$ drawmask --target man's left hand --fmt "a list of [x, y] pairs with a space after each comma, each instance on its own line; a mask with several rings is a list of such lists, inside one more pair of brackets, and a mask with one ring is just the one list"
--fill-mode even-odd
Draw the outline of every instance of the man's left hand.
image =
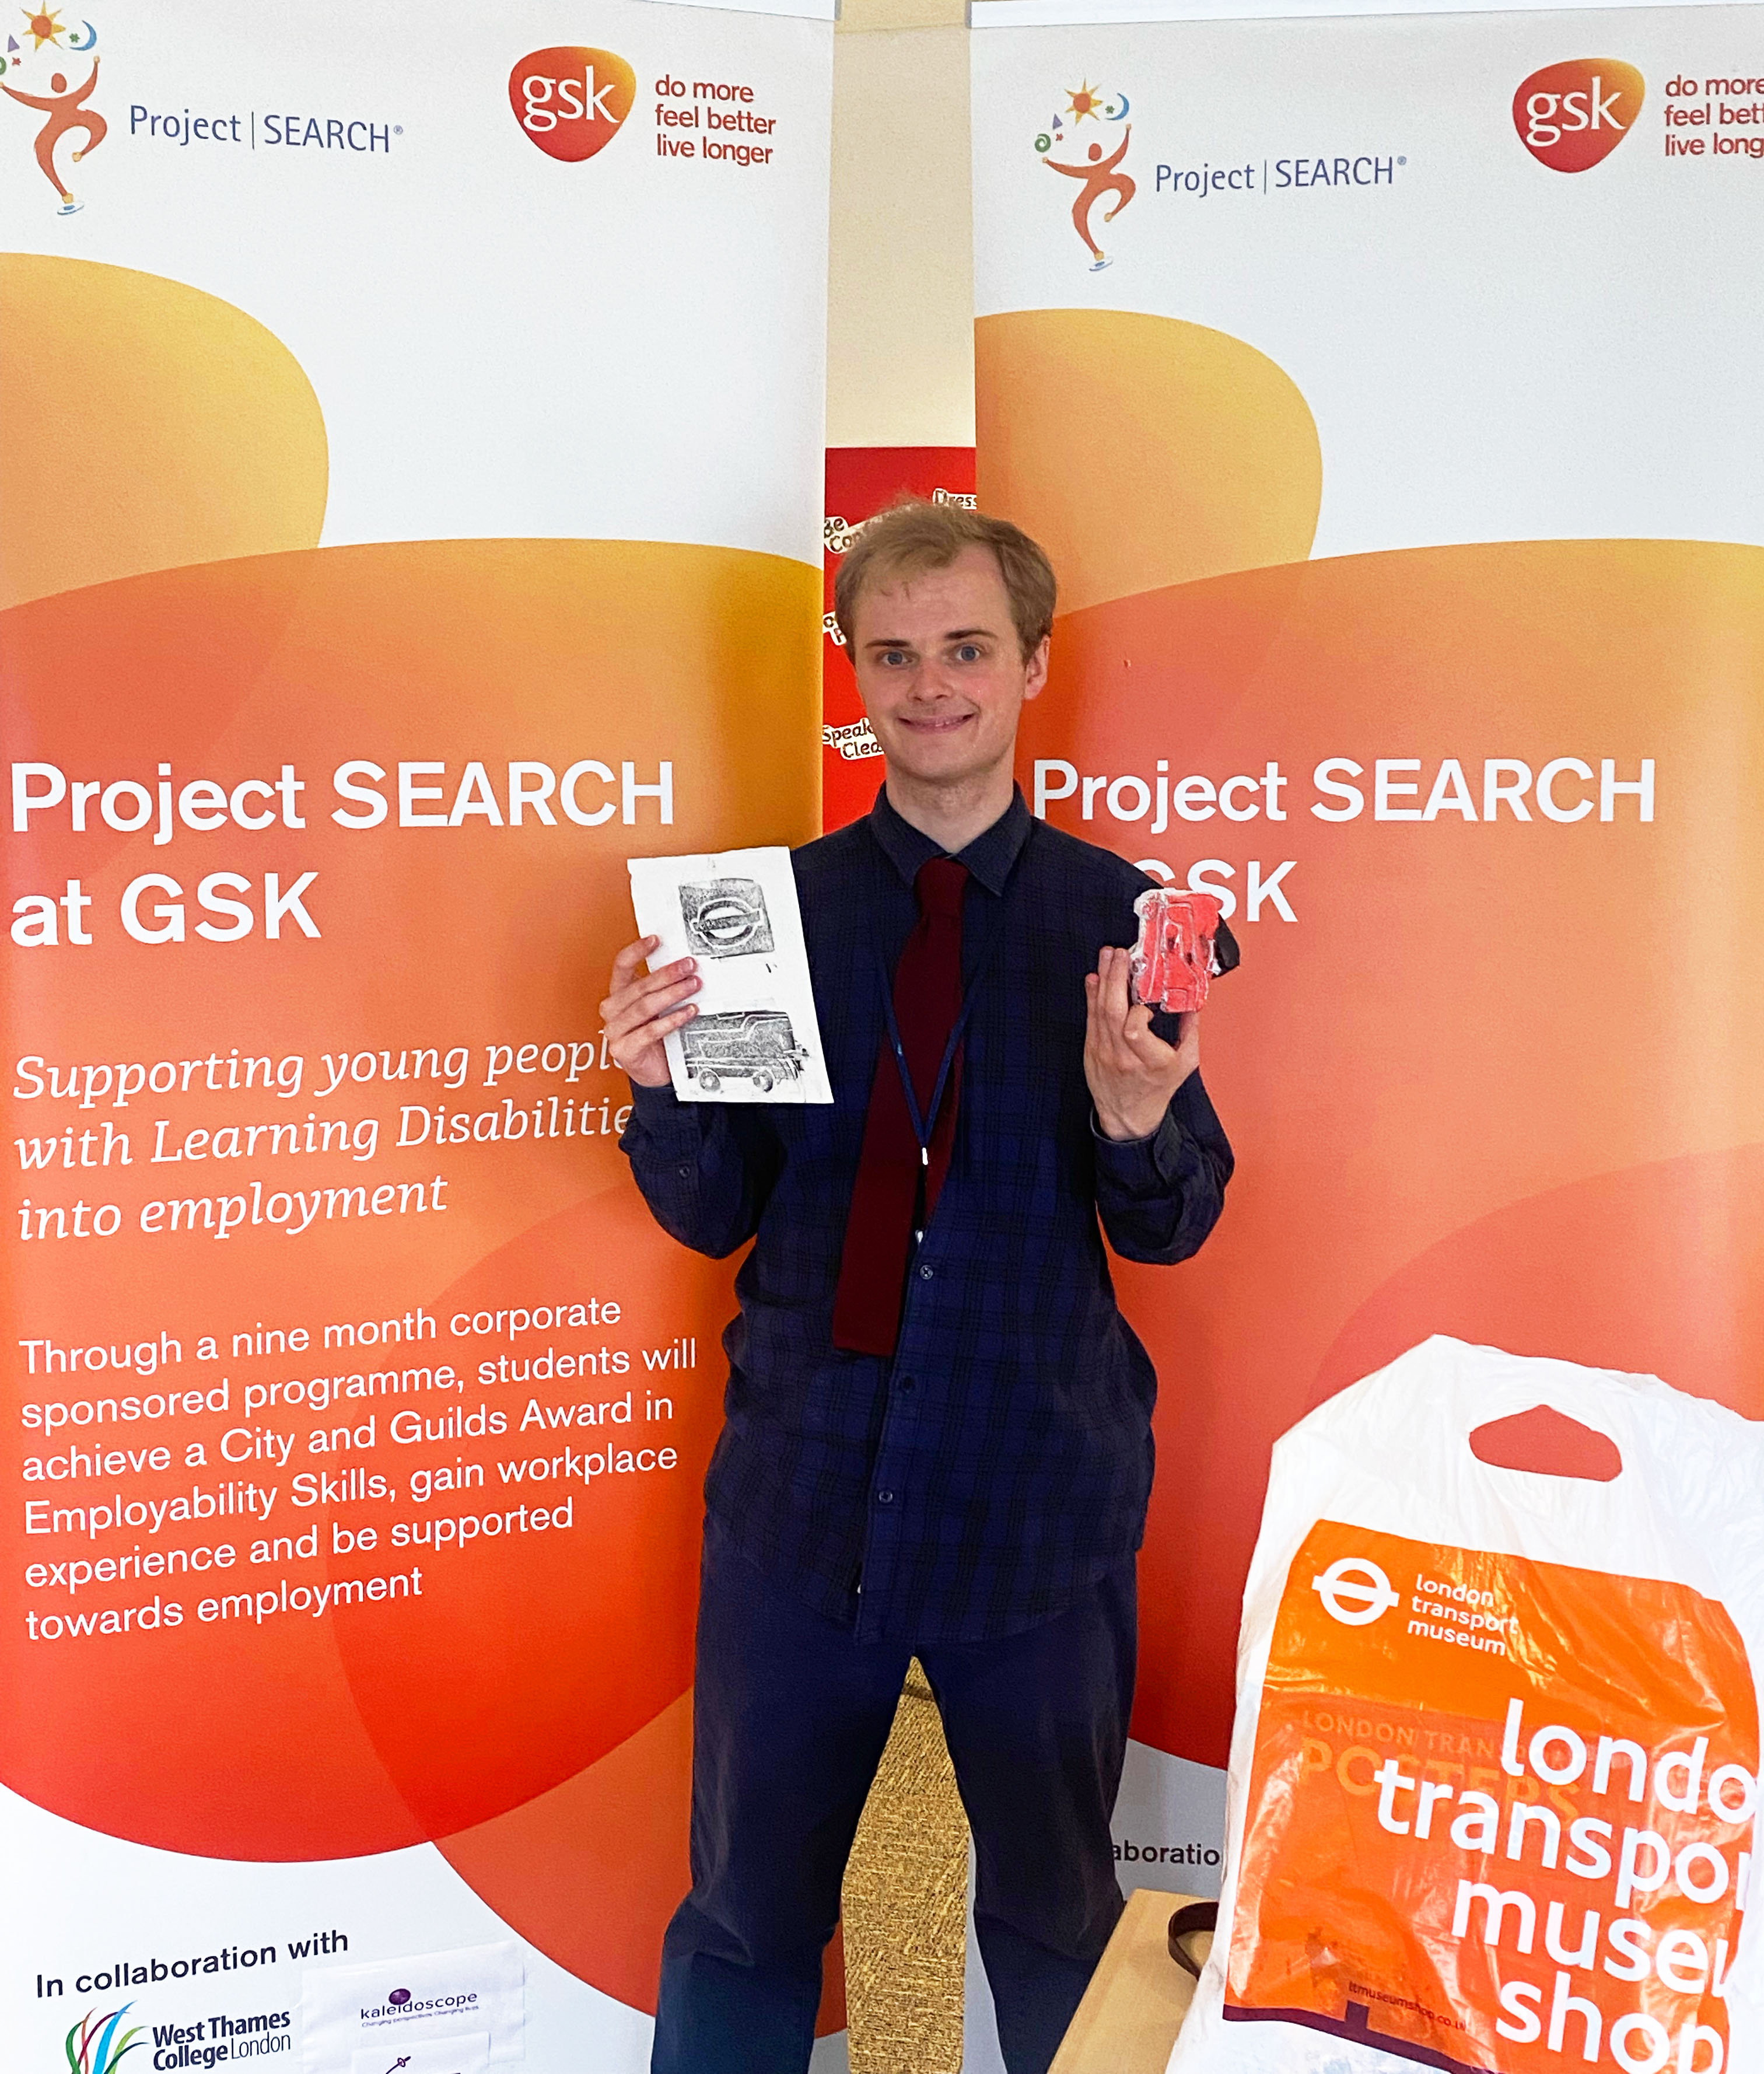
[[1158, 1130], [1171, 1097], [1200, 1064], [1199, 1014], [1192, 1011], [1179, 1015], [1179, 1042], [1172, 1047], [1152, 1033], [1151, 1009], [1130, 1003], [1130, 952], [1124, 948], [1105, 947], [1100, 953], [1097, 972], [1086, 976], [1088, 1020], [1084, 1058], [1086, 1078], [1093, 1100], [1099, 1129], [1111, 1140], [1145, 1138]]

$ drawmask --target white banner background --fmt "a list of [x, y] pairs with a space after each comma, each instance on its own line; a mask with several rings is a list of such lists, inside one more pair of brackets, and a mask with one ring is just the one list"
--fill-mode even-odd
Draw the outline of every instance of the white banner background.
[[[1026, 759], [1057, 754], [1098, 790], [1048, 809], [1061, 826], [1176, 874], [1208, 849], [1233, 860], [1241, 899], [1245, 846], [1270, 857], [1316, 833], [1287, 734], [1304, 725], [1255, 662], [1166, 651], [1109, 601], [1170, 597], [1167, 587], [1281, 561], [1475, 543], [1593, 540], [1764, 542], [1764, 392], [1757, 380], [1757, 295], [1745, 262], [1764, 229], [1764, 14], [1753, 7], [1393, 13], [1278, 6], [975, 0], [972, 60], [980, 499], [1053, 543], [1074, 622], [1055, 636], [1055, 681], [1033, 713]], [[1431, 1154], [1420, 1074], [1384, 1007], [1337, 1051], [1295, 994], [1291, 1021], [1270, 1027], [1266, 984], [1304, 963], [1314, 1003], [1361, 989], [1369, 969], [1402, 957], [1378, 933], [1411, 866], [1394, 856], [1340, 903], [1298, 866], [1295, 927], [1270, 905], [1246, 928], [1244, 975], [1220, 989], [1208, 1078], [1241, 1154], [1233, 1205], [1203, 1259], [1160, 1281], [1128, 1277], [1130, 1314], [1163, 1328], [1159, 1482], [1142, 1586], [1142, 1693], [1155, 1687], [1161, 1746], [1134, 1743], [1115, 1825], [1123, 1883], [1216, 1894], [1225, 1799], [1221, 1758], [1238, 1598], [1272, 1438], [1304, 1409], [1323, 1357], [1368, 1291], [1406, 1258], [1515, 1196], [1622, 1160], [1616, 1147], [1561, 1148], [1547, 1126], [1511, 1183], [1468, 1170], [1464, 1204], [1440, 1213], [1457, 1151]], [[1250, 440], [1186, 445], [1213, 392], [1256, 357], [1272, 400], [1308, 405], [1322, 461], [1315, 533], [1275, 547], [1254, 511], [1218, 518]], [[1571, 176], [1539, 164], [1514, 131], [1514, 91], [1538, 69], [1601, 52], [1640, 69], [1647, 92], [1638, 118], [1603, 163]], [[1295, 778], [1285, 830], [1114, 819], [1093, 771], [1256, 771], [1275, 753]], [[1095, 266], [1070, 214], [1080, 184], [1043, 163], [1113, 152], [1126, 130], [1133, 198], [1106, 224], [1107, 193], [1091, 219], [1108, 263]], [[1527, 717], [1485, 744], [1430, 720], [1428, 667], [1418, 663], [1409, 714], [1374, 721], [1398, 754], [1513, 750]], [[1333, 1141], [1342, 1149], [1246, 1240], [1271, 1162]], [[1181, 324], [1157, 390], [1125, 361], [1139, 315]], [[1332, 1106], [1357, 1073], [1374, 1110], [1382, 1076], [1392, 1094], [1387, 1146]], [[1678, 1105], [1696, 1145], [1755, 1134], [1738, 1112], [1716, 1124], [1688, 1089]], [[1331, 1269], [1357, 1227], [1399, 1226], [1369, 1285], [1364, 1259]], [[1351, 679], [1341, 686], [1343, 753], [1386, 754], [1353, 718]], [[1655, 680], [1610, 686], [1611, 714], [1638, 715]], [[1742, 895], [1697, 882], [1734, 941]], [[1257, 702], [1262, 732], [1235, 748], [1231, 700]], [[1297, 442], [1258, 482], [1288, 491], [1303, 459]], [[1534, 913], [1543, 931], [1578, 926], [1553, 912], [1546, 866]], [[1287, 591], [1241, 596], [1277, 630]], [[1725, 1372], [1693, 1384], [1741, 1403], [1748, 1384]], [[1685, 650], [1687, 680], [1721, 672], [1711, 648]], [[1684, 1010], [1675, 1031], [1700, 1044], [1709, 1027]], [[1601, 1324], [1582, 1311], [1548, 1351]], [[1490, 1294], [1476, 1329], [1499, 1331], [1502, 1304]], [[1459, 998], [1473, 1021], [1480, 981], [1467, 970]], [[1200, 326], [1241, 357], [1208, 360]], [[1285, 1329], [1298, 1352], [1261, 1355]]]
[[[14, 249], [167, 277], [219, 298], [262, 323], [299, 362], [322, 411], [330, 472], [320, 544], [510, 538], [700, 543], [820, 565], [831, 6], [773, 13], [615, 1], [502, 9], [397, 0], [366, 16], [336, 0], [248, 11], [200, 0], [109, 1], [93, 27], [68, 16], [68, 34], [96, 37], [105, 141], [76, 166], [64, 142], [57, 163], [85, 207], [62, 216], [31, 148], [41, 116], [0, 101], [0, 206]], [[194, 2059], [148, 2036], [130, 2065], [200, 2064], [229, 2019], [266, 2010], [292, 2013], [279, 2035], [299, 2061], [304, 1960], [288, 1948], [319, 1936], [319, 1965], [349, 1966], [496, 1944], [510, 1931], [431, 1845], [328, 1862], [231, 1862], [152, 1849], [84, 1827], [1, 1793], [6, 2061], [22, 2072], [64, 2067], [63, 2035], [89, 2012], [133, 2004], [126, 2024], [184, 2027]], [[562, 163], [536, 150], [510, 106], [510, 70], [528, 52], [589, 39], [629, 60], [637, 90], [622, 134], [587, 163]], [[524, 1946], [524, 2064], [538, 2074], [634, 2074], [647, 2065], [652, 2021]], [[746, 81], [771, 155], [748, 165], [661, 156], [659, 81]], [[113, 1970], [274, 1943], [274, 1965], [122, 1988]], [[52, 65], [81, 81], [92, 60], [76, 47], [32, 52], [27, 35], [3, 83], [47, 94]], [[369, 149], [270, 146], [271, 128], [304, 130], [308, 114], [372, 127]], [[69, 494], [105, 502], [151, 494], [151, 485], [88, 479], [72, 454]], [[15, 1690], [6, 1709], [16, 1743], [33, 1733], [29, 1692]], [[14, 1331], [37, 1329], [27, 1283], [15, 1279]], [[804, 794], [811, 799], [819, 746], [804, 727]], [[616, 1916], [619, 1895], [585, 1890], [583, 1908]], [[805, 587], [803, 655], [814, 653], [813, 597]], [[817, 2048], [816, 2067], [843, 2064], [842, 2036]], [[91, 1704], [103, 1709], [105, 1671], [94, 1655]], [[290, 1254], [283, 1288], [298, 1303], [302, 1270]], [[53, 408], [51, 395], [13, 396], [12, 410]], [[321, 2074], [347, 2074], [351, 2053], [340, 2047]]]

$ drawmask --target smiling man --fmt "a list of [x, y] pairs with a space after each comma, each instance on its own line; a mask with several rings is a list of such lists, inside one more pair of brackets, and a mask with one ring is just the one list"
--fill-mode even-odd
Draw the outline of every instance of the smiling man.
[[634, 1085], [625, 1149], [655, 1216], [681, 1242], [718, 1258], [754, 1241], [738, 1276], [724, 1427], [710, 1468], [697, 1651], [691, 1891], [667, 1931], [653, 2068], [664, 2074], [794, 2074], [805, 2066], [847, 1852], [915, 1653], [935, 1692], [976, 1845], [976, 1924], [1010, 2074], [1046, 2069], [1122, 1908], [1109, 1829], [1132, 1704], [1137, 1638], [1134, 1564], [1152, 1477], [1153, 1367], [1117, 1308], [1102, 1240], [1131, 1261], [1175, 1263], [1195, 1253], [1219, 1217], [1233, 1156], [1200, 1079], [1198, 1017], [1158, 1018], [1129, 1002], [1129, 951], [1142, 873], [1032, 818], [1012, 777], [1020, 709], [1045, 687], [1056, 583], [1044, 554], [1014, 526], [953, 506], [907, 503], [871, 522], [841, 568], [836, 605], [887, 774], [870, 816], [794, 855], [833, 1105], [683, 1105], [672, 1095], [662, 1040], [694, 1014], [692, 961], [641, 975], [653, 938], [621, 952], [603, 1010], [612, 1052]]

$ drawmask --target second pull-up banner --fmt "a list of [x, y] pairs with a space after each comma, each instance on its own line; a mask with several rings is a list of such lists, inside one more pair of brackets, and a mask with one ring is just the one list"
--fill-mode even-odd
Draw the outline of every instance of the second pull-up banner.
[[[1202, 1259], [1175, 1275], [1123, 1270], [1123, 1298], [1159, 1362], [1161, 1463], [1142, 1580], [1146, 1630], [1136, 1754], [1117, 1828], [1124, 1878], [1193, 1889], [1215, 1882], [1234, 1636], [1271, 1439], [1312, 1404], [1433, 1332], [1662, 1377], [1759, 1416], [1764, 1343], [1754, 1266], [1764, 1231], [1764, 971], [1761, 971], [1764, 485], [1754, 286], [1742, 261], [1764, 231], [1764, 12], [1739, 7], [1181, 20], [1173, 9], [978, 0], [973, 56], [980, 500], [1043, 538], [1063, 580], [1050, 690], [1029, 712], [1022, 775], [1050, 820], [1225, 899], [1245, 965], [1206, 1010], [1205, 1072], [1240, 1158], [1228, 1214]], [[1318, 1720], [1315, 1762], [1363, 1781], [1352, 1721]]]

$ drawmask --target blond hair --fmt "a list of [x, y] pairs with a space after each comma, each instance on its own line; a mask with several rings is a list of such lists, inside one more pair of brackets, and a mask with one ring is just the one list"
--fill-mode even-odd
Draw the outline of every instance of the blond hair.
[[1043, 548], [1016, 526], [956, 504], [908, 498], [896, 502], [866, 523], [840, 564], [835, 583], [835, 618], [848, 644], [853, 641], [856, 606], [865, 589], [879, 580], [906, 579], [950, 566], [969, 547], [989, 549], [997, 561], [1022, 655], [1028, 659], [1051, 630], [1058, 589], [1053, 569]]

